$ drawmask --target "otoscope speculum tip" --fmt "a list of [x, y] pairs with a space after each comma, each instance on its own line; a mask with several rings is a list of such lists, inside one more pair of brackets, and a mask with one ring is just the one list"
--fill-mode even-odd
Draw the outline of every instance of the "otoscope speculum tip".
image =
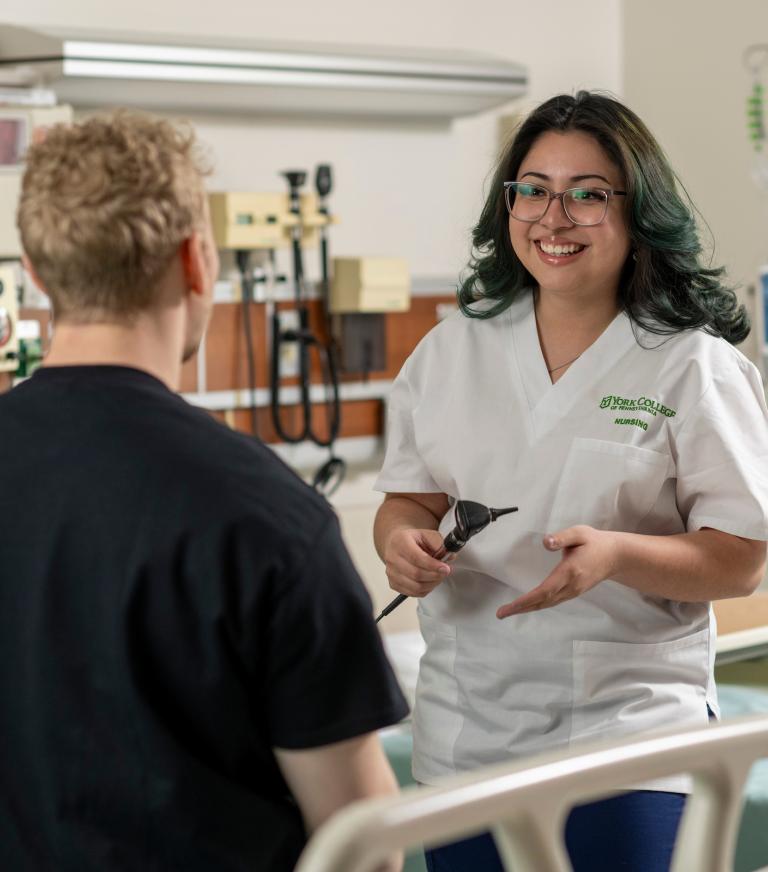
[[518, 507], [509, 507], [500, 509], [490, 508], [489, 511], [491, 516], [491, 520], [494, 521], [500, 516], [504, 515], [518, 511]]

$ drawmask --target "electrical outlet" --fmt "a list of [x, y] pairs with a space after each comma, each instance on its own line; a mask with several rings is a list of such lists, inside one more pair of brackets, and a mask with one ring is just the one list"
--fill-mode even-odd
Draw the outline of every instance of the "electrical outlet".
[[[280, 351], [279, 370], [281, 378], [297, 377], [300, 373], [299, 350], [299, 343], [282, 341], [280, 345]], [[298, 331], [300, 326], [299, 313], [296, 309], [281, 309], [277, 311], [281, 333], [288, 331]]]

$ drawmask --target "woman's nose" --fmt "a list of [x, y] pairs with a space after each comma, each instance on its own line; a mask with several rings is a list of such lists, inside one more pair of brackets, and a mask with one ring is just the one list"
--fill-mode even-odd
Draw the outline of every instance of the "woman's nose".
[[565, 211], [562, 196], [557, 197], [552, 197], [544, 214], [538, 223], [549, 228], [567, 226], [573, 226], [573, 223]]

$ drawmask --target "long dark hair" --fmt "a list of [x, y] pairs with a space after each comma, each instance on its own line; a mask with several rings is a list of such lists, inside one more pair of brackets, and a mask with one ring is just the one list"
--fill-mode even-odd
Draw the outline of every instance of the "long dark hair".
[[[468, 317], [490, 318], [504, 311], [523, 293], [536, 286], [536, 282], [517, 257], [510, 242], [502, 183], [516, 179], [519, 167], [538, 137], [548, 131], [579, 131], [592, 135], [625, 177], [627, 220], [633, 255], [629, 256], [619, 279], [618, 302], [632, 320], [651, 333], [665, 335], [699, 327], [736, 345], [750, 333], [749, 317], [732, 289], [722, 284], [723, 268], [706, 268], [701, 262], [702, 250], [693, 207], [656, 140], [638, 116], [614, 98], [582, 90], [574, 96], [561, 94], [543, 103], [527, 117], [500, 158], [481, 216], [473, 231], [473, 254], [458, 292], [459, 306]], [[492, 303], [475, 309], [472, 304], [484, 299]]]

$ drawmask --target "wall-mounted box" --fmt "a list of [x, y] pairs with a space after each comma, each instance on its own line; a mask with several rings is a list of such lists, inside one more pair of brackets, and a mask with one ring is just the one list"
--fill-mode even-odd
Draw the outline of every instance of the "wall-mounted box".
[[16, 225], [16, 210], [20, 193], [26, 150], [33, 141], [35, 129], [61, 122], [72, 122], [72, 109], [69, 105], [54, 106], [0, 105], [0, 259], [18, 259], [21, 255], [21, 246]]
[[[290, 228], [299, 223], [299, 218], [291, 213], [288, 193], [252, 192], [213, 192], [208, 195], [214, 236], [218, 249], [273, 249], [289, 247], [290, 242]], [[318, 245], [318, 227], [336, 222], [333, 218], [319, 212], [317, 195], [311, 191], [300, 195], [300, 222], [302, 226], [302, 246], [308, 247]]]
[[21, 189], [22, 168], [17, 166], [12, 168], [0, 168], [0, 221], [0, 258], [17, 259], [21, 257], [21, 244], [16, 224], [16, 211]]
[[0, 371], [15, 371], [18, 365], [17, 357], [19, 348], [18, 323], [17, 277], [15, 264], [0, 264]]
[[410, 308], [411, 279], [407, 261], [399, 258], [373, 258], [334, 258], [330, 300], [330, 310], [334, 313], [352, 313], [401, 312], [406, 311]]

